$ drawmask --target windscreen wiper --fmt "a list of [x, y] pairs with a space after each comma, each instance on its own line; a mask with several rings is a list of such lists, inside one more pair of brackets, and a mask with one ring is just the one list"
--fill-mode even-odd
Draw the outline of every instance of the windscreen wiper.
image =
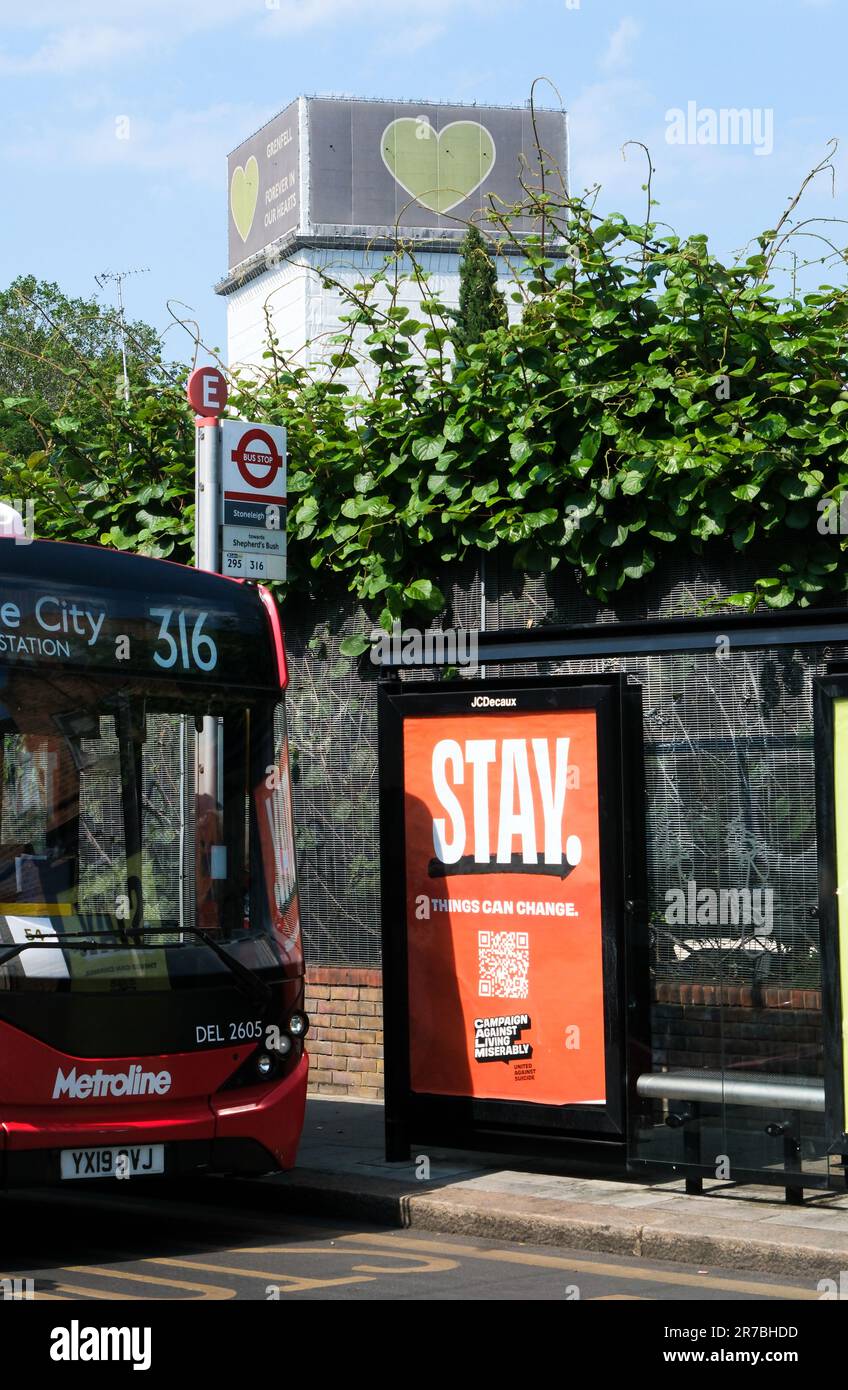
[[[109, 942], [104, 943], [92, 938], [85, 937], [63, 936], [48, 940], [32, 941], [11, 945], [0, 954], [0, 968], [9, 961], [27, 950], [53, 949], [110, 950], [127, 950], [126, 944]], [[158, 949], [152, 946], [147, 947], [142, 946], [141, 949]]]
[[[265, 1006], [272, 1000], [272, 989], [255, 972], [227, 952], [202, 929], [185, 926], [175, 928], [142, 928], [141, 935], [159, 935], [172, 930], [179, 930], [199, 938], [222, 962], [232, 974], [241, 992], [246, 994], [256, 1004]], [[128, 946], [124, 943], [103, 943], [91, 938], [77, 938], [66, 936], [47, 941], [18, 943], [9, 947], [0, 954], [0, 968], [26, 950], [51, 949], [113, 950], [142, 949], [152, 950], [161, 948], [152, 945]]]
[[199, 939], [217, 956], [233, 975], [241, 991], [249, 996], [253, 1002], [263, 1006], [267, 1005], [272, 999], [272, 990], [258, 974], [229, 953], [205, 931], [196, 927], [174, 924], [174, 927], [142, 928], [140, 935], [158, 935], [174, 930], [189, 934]]

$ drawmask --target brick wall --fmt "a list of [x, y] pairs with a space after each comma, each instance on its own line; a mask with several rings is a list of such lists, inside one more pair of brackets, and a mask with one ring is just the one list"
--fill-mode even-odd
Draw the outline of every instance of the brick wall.
[[780, 1075], [821, 1076], [823, 1063], [821, 992], [772, 985], [757, 991], [747, 987], [670, 983], [657, 983], [652, 1014], [653, 1069], [704, 1068], [716, 1070], [722, 1067]]
[[312, 1092], [360, 1097], [364, 1099], [381, 1099], [383, 1094], [383, 1054], [382, 975], [380, 970], [357, 968], [307, 967], [305, 1002], [310, 1021], [307, 1049], [310, 1059], [309, 1087]]
[[[779, 1074], [820, 1076], [822, 1068], [822, 1023], [820, 991], [770, 986], [759, 991], [744, 987], [657, 982], [652, 1010], [653, 1068], [719, 1068], [723, 1066]], [[306, 1006], [311, 1022], [307, 1046], [310, 1057], [310, 1091], [379, 1100], [383, 1094], [382, 975], [380, 969], [312, 967], [307, 970]]]

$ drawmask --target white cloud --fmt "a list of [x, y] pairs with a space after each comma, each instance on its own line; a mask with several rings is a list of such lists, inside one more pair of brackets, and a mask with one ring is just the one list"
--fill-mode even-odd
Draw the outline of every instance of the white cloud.
[[644, 200], [640, 187], [645, 181], [644, 155], [630, 147], [622, 158], [622, 147], [629, 138], [642, 138], [651, 143], [651, 131], [656, 118], [656, 105], [652, 94], [642, 82], [631, 78], [614, 78], [584, 87], [569, 104], [569, 127], [572, 146], [572, 170], [575, 193], [598, 182], [603, 185], [605, 207], [617, 207], [625, 202], [624, 212], [636, 212]]
[[607, 48], [601, 60], [600, 65], [603, 70], [610, 73], [616, 72], [628, 66], [632, 57], [632, 49], [641, 32], [639, 25], [631, 17], [624, 17], [610, 36]]
[[[155, 30], [164, 38], [169, 31], [193, 32], [229, 22], [239, 23], [253, 15], [260, 19], [274, 7], [265, 0], [177, 0], [131, 0], [131, 4], [122, 7], [122, 12], [131, 11], [131, 22], [136, 26]], [[90, 28], [115, 23], [116, 9], [115, 0], [75, 0], [69, 5], [66, 0], [33, 0], [27, 5], [20, 4], [18, 0], [0, 0], [0, 16], [6, 29], [29, 30], [56, 30], [74, 25], [81, 28]], [[280, 0], [280, 10], [293, 12], [299, 8], [311, 10], [316, 0]]]
[[[238, 27], [244, 32], [282, 37], [351, 22], [361, 29], [390, 21], [400, 39], [409, 34], [424, 37], [444, 21], [468, 11], [484, 16], [496, 9], [517, 8], [523, 0], [427, 0], [426, 7], [418, 12], [421, 22], [410, 26], [410, 12], [400, 19], [396, 0], [372, 0], [365, 6], [361, 0], [176, 0], [132, 0], [129, 44], [156, 42], [160, 46], [177, 43], [202, 32]], [[95, 61], [105, 31], [120, 32], [115, 25], [116, 0], [43, 0], [32, 0], [28, 5], [18, 0], [0, 0], [0, 18], [5, 34], [40, 34], [41, 41], [30, 54], [6, 54], [7, 71], [36, 71], [31, 65], [43, 50], [62, 45], [67, 35], [73, 34], [73, 49], [90, 43]]]
[[0, 52], [0, 75], [11, 76], [70, 73], [99, 66], [107, 66], [124, 57], [136, 53], [148, 44], [150, 36], [136, 30], [124, 30], [107, 26], [95, 26], [87, 29], [71, 27], [51, 35], [30, 54], [22, 56], [13, 56]]
[[94, 123], [65, 129], [60, 142], [56, 138], [55, 126], [48, 119], [26, 132], [16, 132], [14, 139], [0, 149], [0, 157], [46, 169], [59, 163], [82, 171], [106, 168], [179, 176], [173, 187], [178, 189], [181, 182], [224, 188], [222, 153], [232, 142], [232, 129], [257, 129], [266, 114], [257, 107], [223, 103], [198, 111], [176, 110], [160, 120], [117, 112]]
[[377, 53], [410, 55], [441, 38], [450, 19], [471, 13], [486, 18], [495, 10], [516, 9], [524, 0], [427, 0], [426, 9], [398, 11], [396, 0], [335, 0], [175, 0], [134, 0], [120, 11], [124, 24], [116, 23], [116, 0], [1, 0], [0, 17], [3, 39], [0, 49], [0, 76], [10, 79], [44, 75], [56, 76], [118, 71], [137, 59], [140, 53], [179, 49], [205, 33], [234, 31], [257, 42], [281, 42], [332, 27], [355, 28], [355, 32], [381, 30], [375, 45]]

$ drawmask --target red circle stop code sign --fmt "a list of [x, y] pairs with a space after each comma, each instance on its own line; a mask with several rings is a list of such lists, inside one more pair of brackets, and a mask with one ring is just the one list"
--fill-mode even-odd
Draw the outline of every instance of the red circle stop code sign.
[[213, 366], [202, 366], [194, 370], [189, 376], [186, 389], [187, 397], [197, 416], [202, 417], [217, 416], [226, 407], [228, 396], [228, 388], [226, 379], [221, 371]]

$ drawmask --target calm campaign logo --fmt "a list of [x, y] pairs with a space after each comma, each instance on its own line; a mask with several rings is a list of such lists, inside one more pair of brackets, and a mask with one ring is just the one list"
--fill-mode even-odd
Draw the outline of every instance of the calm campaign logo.
[[[496, 738], [443, 739], [435, 744], [432, 754], [432, 785], [436, 800], [445, 813], [432, 819], [435, 856], [429, 863], [429, 876], [440, 877], [455, 874], [522, 873], [547, 874], [565, 878], [582, 860], [581, 836], [565, 832], [566, 797], [569, 788], [579, 787], [579, 768], [569, 765], [570, 737], [554, 738]], [[471, 787], [471, 815], [467, 817], [456, 791]]]

